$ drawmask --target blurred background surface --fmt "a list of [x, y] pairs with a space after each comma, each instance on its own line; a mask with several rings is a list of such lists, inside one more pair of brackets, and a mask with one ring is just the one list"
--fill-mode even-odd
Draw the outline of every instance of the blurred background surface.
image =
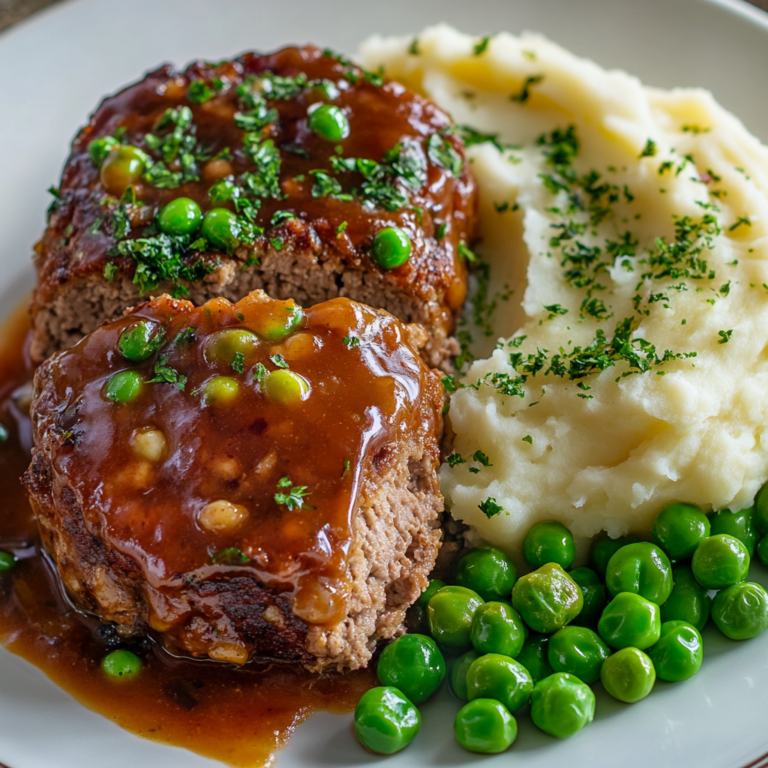
[[[61, 0], [0, 0], [0, 31], [24, 19], [38, 11], [56, 3]], [[749, 0], [752, 4], [768, 12], [768, 0]]]

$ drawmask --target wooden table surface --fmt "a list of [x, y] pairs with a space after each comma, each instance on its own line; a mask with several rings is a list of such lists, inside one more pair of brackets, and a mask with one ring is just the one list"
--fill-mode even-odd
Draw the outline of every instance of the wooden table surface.
[[[36, 12], [59, 1], [57, 0], [0, 0], [0, 31], [20, 21]], [[748, 0], [754, 5], [764, 10], [768, 11], [768, 0]]]

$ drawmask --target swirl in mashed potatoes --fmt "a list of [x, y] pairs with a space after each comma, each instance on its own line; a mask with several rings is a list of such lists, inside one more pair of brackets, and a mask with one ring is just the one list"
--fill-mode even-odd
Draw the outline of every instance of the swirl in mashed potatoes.
[[442, 487], [453, 516], [471, 525], [477, 537], [513, 552], [533, 522], [558, 518], [578, 536], [648, 532], [662, 505], [679, 499], [711, 509], [748, 507], [768, 474], [768, 150], [704, 90], [648, 88], [625, 72], [606, 71], [538, 36], [501, 34], [478, 40], [441, 25], [410, 39], [372, 38], [362, 47], [363, 60], [430, 97], [468, 129], [464, 131], [481, 196], [478, 289], [460, 338], [482, 353], [469, 366], [451, 400], [450, 421], [456, 434], [454, 451], [442, 472]]

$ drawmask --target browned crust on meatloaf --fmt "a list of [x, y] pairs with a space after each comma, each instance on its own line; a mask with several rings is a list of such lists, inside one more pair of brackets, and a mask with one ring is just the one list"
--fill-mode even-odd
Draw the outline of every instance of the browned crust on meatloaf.
[[[262, 128], [261, 136], [281, 149], [281, 199], [262, 198], [256, 222], [265, 232], [231, 254], [208, 250], [187, 252], [185, 265], [204, 264], [214, 271], [201, 281], [182, 281], [196, 303], [220, 294], [236, 300], [254, 288], [263, 288], [275, 297], [315, 301], [344, 295], [386, 309], [406, 322], [422, 322], [431, 337], [425, 353], [430, 364], [438, 364], [451, 349], [449, 339], [465, 293], [466, 276], [459, 245], [472, 241], [475, 213], [475, 188], [467, 162], [457, 176], [429, 160], [427, 182], [417, 190], [405, 190], [410, 204], [392, 211], [359, 199], [344, 200], [331, 196], [313, 198], [310, 171], [320, 168], [335, 176], [329, 161], [333, 143], [321, 141], [306, 129], [306, 105], [314, 99], [301, 93], [290, 100], [268, 101], [281, 115], [276, 124]], [[252, 167], [241, 150], [243, 131], [235, 130], [231, 115], [239, 105], [233, 91], [249, 76], [267, 71], [290, 77], [305, 71], [310, 79], [327, 78], [343, 86], [338, 103], [349, 112], [352, 131], [343, 148], [343, 157], [360, 157], [381, 163], [386, 152], [403, 140], [417, 142], [426, 154], [427, 138], [438, 133], [463, 160], [463, 142], [452, 132], [450, 119], [434, 105], [396, 83], [379, 82], [362, 71], [310, 47], [285, 49], [269, 55], [249, 54], [214, 66], [199, 61], [180, 73], [167, 65], [147, 75], [142, 81], [104, 100], [74, 141], [50, 215], [47, 229], [36, 249], [38, 284], [31, 306], [33, 333], [31, 355], [39, 362], [146, 297], [133, 282], [137, 263], [130, 256], [108, 255], [117, 243], [112, 217], [119, 208], [118, 195], [108, 195], [87, 150], [90, 141], [127, 127], [125, 137], [158, 160], [158, 152], [148, 149], [143, 138], [167, 108], [189, 107], [209, 155], [232, 145], [234, 178]], [[208, 190], [215, 179], [201, 160], [199, 182], [188, 181], [173, 189], [159, 189], [140, 180], [135, 187], [140, 205], [123, 205], [132, 226], [127, 239], [152, 235], [148, 228], [161, 206], [177, 196], [191, 197], [209, 209]], [[408, 233], [414, 245], [409, 263], [393, 270], [382, 269], [370, 259], [370, 247], [376, 230], [395, 224]], [[191, 81], [212, 82], [217, 77], [230, 85], [204, 104], [192, 104], [185, 96]], [[362, 175], [345, 171], [337, 176], [346, 192], [360, 187]], [[298, 216], [293, 221], [271, 223], [276, 210], [289, 210]], [[281, 148], [288, 146], [311, 151], [309, 161]], [[149, 292], [155, 296], [175, 286], [163, 281]], [[118, 270], [110, 283], [103, 277], [106, 264]]]

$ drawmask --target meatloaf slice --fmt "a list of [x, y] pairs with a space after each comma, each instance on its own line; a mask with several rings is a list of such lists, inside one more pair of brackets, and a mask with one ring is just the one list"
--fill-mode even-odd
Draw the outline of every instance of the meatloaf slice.
[[405, 611], [425, 587], [439, 547], [442, 504], [437, 475], [442, 421], [442, 392], [438, 374], [427, 367], [415, 349], [427, 336], [418, 326], [405, 326], [389, 314], [339, 297], [304, 311], [292, 301], [278, 301], [256, 291], [234, 305], [219, 297], [196, 309], [190, 302], [163, 296], [94, 331], [68, 351], [55, 354], [39, 367], [34, 380], [32, 463], [24, 477], [45, 543], [70, 594], [79, 606], [119, 625], [124, 634], [153, 632], [175, 652], [242, 664], [255, 654], [301, 662], [310, 669], [365, 667], [378, 640], [401, 632]]
[[[36, 249], [37, 286], [31, 306], [33, 332], [32, 355], [36, 362], [66, 347], [145, 296], [166, 292], [200, 304], [217, 295], [236, 301], [254, 289], [263, 289], [276, 298], [293, 298], [307, 305], [343, 295], [387, 310], [405, 322], [420, 322], [430, 334], [425, 354], [432, 365], [440, 363], [450, 348], [449, 337], [466, 292], [465, 245], [471, 240], [475, 214], [475, 186], [449, 117], [433, 104], [397, 83], [357, 68], [340, 56], [307, 47], [285, 49], [269, 55], [249, 54], [222, 64], [194, 63], [181, 73], [166, 65], [104, 102], [76, 137], [49, 215], [48, 227]], [[161, 229], [158, 212], [179, 196], [196, 201], [203, 214], [217, 207], [237, 214], [224, 242], [207, 236], [205, 227], [188, 233]], [[380, 229], [397, 226], [411, 239], [411, 253], [407, 263], [388, 270], [371, 258], [372, 244]], [[319, 109], [326, 109], [325, 128], [309, 119]]]

